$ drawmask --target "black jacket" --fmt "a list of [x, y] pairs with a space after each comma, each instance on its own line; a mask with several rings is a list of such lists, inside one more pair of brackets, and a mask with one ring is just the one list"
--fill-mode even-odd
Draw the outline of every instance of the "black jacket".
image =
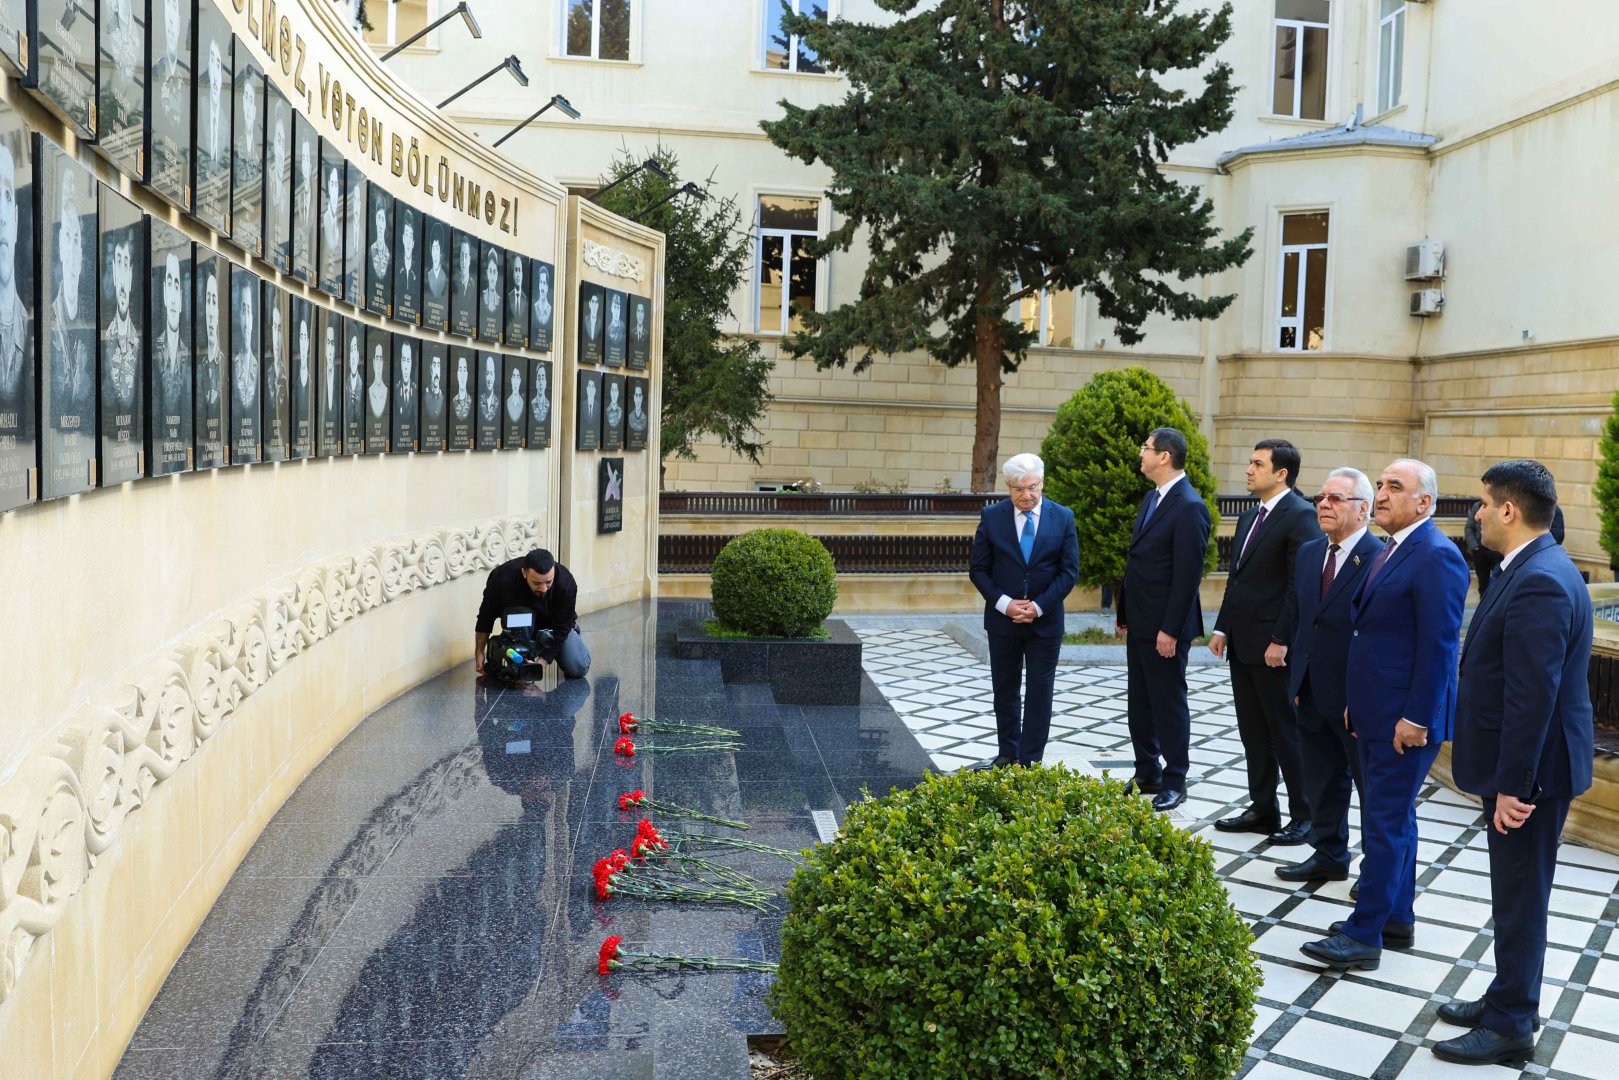
[[518, 557], [500, 565], [489, 573], [475, 627], [476, 633], [489, 634], [496, 620], [509, 608], [528, 608], [535, 611], [535, 628], [548, 628], [555, 632], [556, 638], [550, 650], [541, 650], [540, 655], [548, 659], [554, 658], [560, 651], [562, 640], [577, 624], [576, 606], [577, 586], [575, 579], [564, 565], [557, 563], [555, 579], [551, 588], [544, 596], [538, 596], [529, 587], [522, 575], [523, 557]]
[[1147, 492], [1139, 508], [1126, 566], [1124, 585], [1118, 603], [1118, 622], [1133, 638], [1154, 640], [1160, 630], [1185, 643], [1201, 635], [1204, 629], [1199, 593], [1212, 517], [1201, 495], [1193, 488], [1189, 477], [1183, 477], [1170, 488], [1161, 505], [1147, 517], [1156, 489]]
[[1305, 543], [1322, 535], [1312, 506], [1292, 489], [1285, 494], [1249, 542], [1248, 537], [1258, 516], [1258, 506], [1245, 512], [1239, 518], [1234, 537], [1233, 560], [1214, 631], [1226, 635], [1231, 657], [1242, 664], [1261, 665], [1269, 644], [1291, 645], [1298, 610], [1294, 584], [1297, 551]]

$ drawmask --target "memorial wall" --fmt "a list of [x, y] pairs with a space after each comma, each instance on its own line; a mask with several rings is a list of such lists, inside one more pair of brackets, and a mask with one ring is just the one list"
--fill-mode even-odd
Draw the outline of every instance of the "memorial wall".
[[579, 576], [581, 612], [654, 594], [662, 238], [597, 209], [489, 150], [391, 77], [326, 0], [0, 0], [0, 567], [0, 1039], [7, 1076], [109, 1076], [153, 993], [264, 824], [312, 766], [378, 704], [471, 655], [473, 617], [486, 570], [532, 546], [549, 546]]

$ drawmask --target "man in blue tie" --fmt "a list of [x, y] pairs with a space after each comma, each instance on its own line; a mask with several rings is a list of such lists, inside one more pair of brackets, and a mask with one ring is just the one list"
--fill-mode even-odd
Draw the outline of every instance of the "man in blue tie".
[[[1077, 582], [1079, 551], [1074, 514], [1067, 508], [1043, 497], [1044, 467], [1040, 457], [1026, 453], [1009, 458], [1002, 469], [1010, 497], [984, 509], [973, 541], [969, 578], [985, 600], [985, 628], [987, 632], [998, 739], [997, 754], [968, 768], [988, 769], [1011, 764], [1028, 765], [1040, 762], [1048, 736], [1056, 665], [1064, 631], [1063, 600]], [[1021, 704], [1018, 693], [1026, 671], [1027, 681]]]

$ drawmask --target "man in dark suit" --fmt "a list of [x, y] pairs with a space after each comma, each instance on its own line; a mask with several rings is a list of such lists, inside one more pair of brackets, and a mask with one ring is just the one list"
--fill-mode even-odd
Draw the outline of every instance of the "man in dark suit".
[[1128, 723], [1135, 755], [1135, 772], [1129, 790], [1153, 794], [1153, 808], [1167, 812], [1184, 802], [1189, 759], [1190, 722], [1185, 677], [1191, 642], [1204, 632], [1199, 593], [1212, 518], [1206, 504], [1185, 476], [1186, 438], [1177, 429], [1153, 429], [1140, 449], [1139, 469], [1156, 486], [1144, 496], [1134, 525], [1117, 615], [1119, 631], [1126, 635], [1128, 674]]
[[[1276, 876], [1287, 881], [1346, 880], [1351, 859], [1348, 846], [1348, 815], [1351, 790], [1362, 788], [1357, 744], [1344, 722], [1347, 660], [1351, 641], [1350, 601], [1383, 545], [1367, 531], [1374, 492], [1370, 480], [1356, 468], [1336, 468], [1329, 473], [1315, 500], [1318, 524], [1325, 534], [1299, 548], [1295, 578], [1297, 620], [1290, 653], [1288, 694], [1297, 709], [1305, 794], [1311, 808], [1311, 825], [1307, 838], [1315, 853], [1301, 862], [1276, 867]], [[1383, 938], [1385, 946], [1399, 945], [1400, 926], [1385, 924]]]
[[[969, 767], [987, 769], [1011, 764], [1028, 765], [1041, 761], [1049, 730], [1056, 665], [1065, 626], [1063, 600], [1077, 581], [1079, 553], [1074, 514], [1067, 508], [1043, 497], [1044, 467], [1040, 457], [1025, 453], [1009, 458], [1002, 470], [1011, 497], [983, 509], [972, 547], [969, 578], [985, 600], [985, 628], [988, 640], [998, 739], [997, 755]], [[1019, 690], [1026, 670], [1026, 688], [1020, 709]]]
[[1560, 837], [1571, 801], [1592, 783], [1593, 725], [1588, 673], [1593, 621], [1589, 592], [1571, 560], [1550, 534], [1557, 494], [1553, 477], [1538, 461], [1516, 460], [1493, 465], [1482, 477], [1482, 504], [1476, 513], [1485, 546], [1504, 555], [1500, 569], [1472, 617], [1461, 658], [1452, 763], [1457, 786], [1483, 798], [1489, 852], [1496, 975], [1480, 1000], [1451, 1002], [1439, 1008], [1439, 1019], [1473, 1029], [1463, 1036], [1437, 1043], [1432, 1050], [1440, 1059], [1467, 1064], [1489, 1064], [1525, 1058], [1532, 1052], [1545, 955], [1548, 909]]
[[1320, 964], [1336, 970], [1378, 968], [1386, 926], [1413, 926], [1418, 831], [1414, 800], [1442, 743], [1450, 737], [1455, 702], [1458, 643], [1469, 574], [1460, 550], [1431, 521], [1438, 495], [1434, 470], [1420, 461], [1401, 459], [1386, 467], [1379, 479], [1374, 504], [1374, 521], [1390, 536], [1351, 599], [1351, 639], [1347, 668], [1347, 720], [1356, 736], [1364, 787], [1360, 889], [1354, 912], [1328, 939], [1304, 943], [1300, 950]]
[[[1298, 548], [1320, 535], [1314, 510], [1295, 490], [1301, 457], [1296, 447], [1286, 440], [1270, 439], [1257, 443], [1246, 469], [1246, 489], [1261, 502], [1239, 517], [1234, 538], [1234, 555], [1210, 647], [1216, 657], [1229, 660], [1234, 706], [1246, 758], [1250, 803], [1244, 813], [1214, 822], [1217, 831], [1266, 833], [1275, 844], [1301, 844], [1309, 832], [1311, 813], [1305, 785], [1293, 695], [1288, 692], [1288, 656], [1297, 614], [1294, 578]], [[1281, 826], [1277, 794], [1278, 772], [1288, 789], [1289, 823]]]

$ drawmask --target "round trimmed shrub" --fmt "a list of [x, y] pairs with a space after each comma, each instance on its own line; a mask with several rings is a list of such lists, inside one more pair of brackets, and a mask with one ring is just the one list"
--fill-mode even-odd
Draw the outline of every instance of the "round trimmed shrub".
[[818, 539], [791, 529], [759, 529], [740, 535], [728, 542], [715, 559], [711, 573], [712, 604], [715, 617], [724, 628], [757, 636], [804, 637], [817, 631], [834, 606], [837, 595], [835, 566], [831, 555]]
[[975, 1077], [1111, 1078], [1173, 1077], [1179, 1080], [1227, 1080], [1242, 1065], [1261, 979], [1249, 930], [1225, 896], [1207, 842], [1182, 832], [1117, 782], [1081, 776], [1058, 766], [932, 776], [914, 789], [851, 805], [840, 840], [815, 848], [788, 884], [780, 969], [769, 999], [805, 1069], [818, 1079]]

